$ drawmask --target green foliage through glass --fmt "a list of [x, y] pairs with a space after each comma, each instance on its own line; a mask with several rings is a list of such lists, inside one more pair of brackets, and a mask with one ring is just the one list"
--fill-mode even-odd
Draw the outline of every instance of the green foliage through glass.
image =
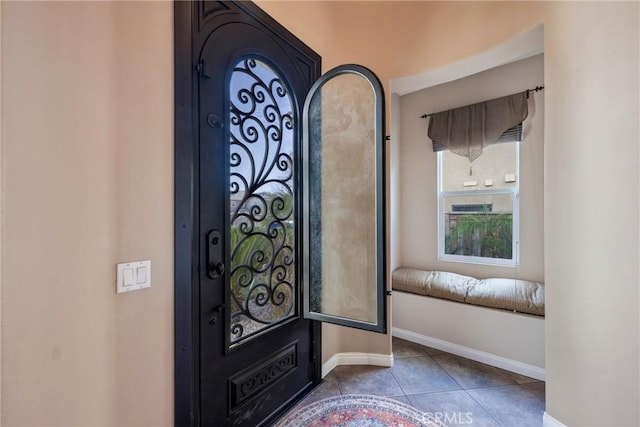
[[511, 213], [480, 212], [476, 213], [457, 214], [453, 213], [446, 214], [447, 231], [445, 237], [445, 253], [458, 255], [490, 258], [513, 259], [513, 221]]

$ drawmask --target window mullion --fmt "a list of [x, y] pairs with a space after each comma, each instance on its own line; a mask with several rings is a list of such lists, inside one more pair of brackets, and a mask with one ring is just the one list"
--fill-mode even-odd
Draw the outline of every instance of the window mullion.
[[508, 188], [486, 189], [450, 191], [439, 191], [443, 197], [456, 197], [473, 196], [496, 195], [504, 195], [517, 194], [517, 187], [510, 187]]

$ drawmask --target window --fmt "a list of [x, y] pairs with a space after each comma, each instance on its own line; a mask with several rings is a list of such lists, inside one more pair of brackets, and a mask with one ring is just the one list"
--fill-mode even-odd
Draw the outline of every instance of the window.
[[438, 151], [438, 224], [439, 260], [508, 266], [516, 266], [518, 262], [518, 233], [519, 211], [518, 206], [519, 184], [519, 142], [497, 143], [484, 148], [483, 155], [471, 162], [466, 158], [447, 151]]

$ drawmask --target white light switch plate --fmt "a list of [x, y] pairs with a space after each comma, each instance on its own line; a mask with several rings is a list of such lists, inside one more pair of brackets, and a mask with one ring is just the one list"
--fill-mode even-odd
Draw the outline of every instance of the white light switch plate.
[[119, 293], [147, 288], [151, 286], [151, 260], [144, 260], [146, 261], [141, 261], [117, 264], [117, 287], [116, 291]]

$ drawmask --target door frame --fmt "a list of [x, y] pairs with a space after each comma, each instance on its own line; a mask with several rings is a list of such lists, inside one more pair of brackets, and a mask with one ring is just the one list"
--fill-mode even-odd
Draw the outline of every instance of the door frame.
[[[199, 237], [200, 233], [199, 214], [199, 143], [197, 138], [198, 112], [198, 77], [195, 71], [193, 53], [194, 34], [199, 24], [198, 8], [202, 2], [189, 2], [176, 0], [174, 4], [174, 212], [174, 384], [174, 425], [187, 426], [196, 426], [200, 424], [200, 344], [199, 315], [200, 311], [199, 278]], [[285, 34], [288, 42], [294, 47], [308, 49], [299, 39], [252, 2], [242, 1], [233, 3], [252, 18], [269, 28], [277, 29], [278, 33]], [[321, 373], [321, 323], [313, 320], [313, 365], [319, 381]], [[314, 64], [316, 76], [320, 77], [320, 58]]]

